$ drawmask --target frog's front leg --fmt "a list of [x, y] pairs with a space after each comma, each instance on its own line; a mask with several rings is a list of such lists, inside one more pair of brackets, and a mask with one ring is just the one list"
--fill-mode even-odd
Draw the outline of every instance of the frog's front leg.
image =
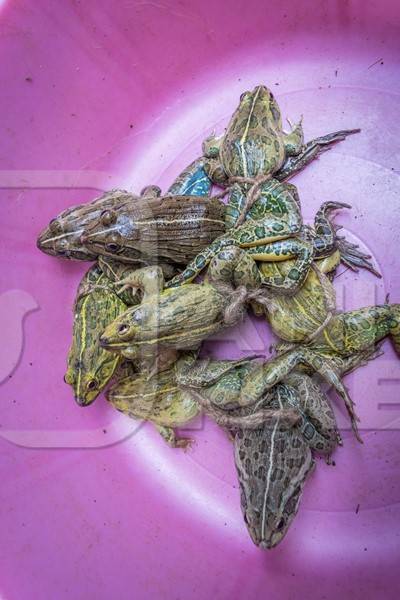
[[164, 275], [161, 267], [157, 266], [151, 266], [138, 269], [129, 274], [118, 282], [117, 285], [121, 286], [120, 293], [130, 288], [132, 294], [134, 294], [136, 290], [141, 290], [143, 293], [143, 300], [154, 294], [160, 294], [164, 287]]
[[312, 244], [305, 241], [294, 238], [279, 241], [264, 245], [253, 247], [247, 249], [248, 254], [255, 260], [263, 262], [273, 262], [287, 260], [292, 258], [296, 259], [287, 274], [281, 276], [265, 277], [262, 278], [262, 285], [278, 293], [292, 295], [300, 288], [306, 278], [313, 261], [314, 253]]
[[222, 164], [220, 157], [220, 148], [225, 135], [217, 136], [213, 134], [203, 141], [202, 147], [204, 160], [204, 168], [205, 172], [212, 182], [223, 187], [228, 186], [229, 179]]
[[290, 156], [279, 171], [274, 174], [274, 178], [280, 181], [285, 181], [298, 173], [319, 156], [319, 155], [328, 150], [334, 145], [339, 142], [345, 140], [347, 136], [360, 132], [360, 129], [353, 129], [351, 130], [344, 130], [328, 134], [314, 139], [304, 145], [300, 153], [296, 156]]
[[173, 428], [165, 426], [154, 424], [156, 429], [167, 444], [173, 448], [180, 448], [187, 449], [193, 444], [193, 440], [189, 438], [178, 437], [175, 432]]
[[303, 147], [304, 141], [304, 137], [302, 123], [302, 116], [299, 122], [293, 126], [291, 122], [288, 120], [289, 124], [292, 129], [290, 133], [284, 134], [283, 139], [285, 150], [285, 154], [287, 157], [294, 156], [298, 156], [301, 152]]

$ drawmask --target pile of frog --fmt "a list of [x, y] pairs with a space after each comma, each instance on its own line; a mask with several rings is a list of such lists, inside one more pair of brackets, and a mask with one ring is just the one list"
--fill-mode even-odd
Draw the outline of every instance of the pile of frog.
[[[344, 401], [355, 435], [359, 438], [355, 407], [341, 378], [379, 354], [379, 341], [388, 335], [400, 353], [400, 305], [387, 303], [342, 313], [336, 312], [333, 282], [336, 268], [341, 262], [355, 271], [364, 267], [379, 277], [366, 254], [339, 234], [333, 219], [334, 210], [350, 206], [333, 200], [320, 205], [312, 227], [303, 223], [299, 193], [288, 180], [334, 144], [360, 130], [343, 130], [304, 143], [301, 121], [284, 133], [279, 106], [266, 86], [257, 86], [253, 92], [244, 92], [223, 136], [205, 139], [201, 155], [180, 174], [164, 195], [157, 186], [147, 186], [138, 197], [121, 189], [108, 192], [88, 204], [71, 207], [52, 220], [39, 237], [38, 248], [53, 256], [94, 262], [79, 285], [74, 308], [73, 334], [65, 381], [72, 386], [77, 404], [89, 406], [108, 384], [107, 399], [118, 410], [135, 419], [151, 421], [170, 446], [185, 448], [192, 441], [178, 436], [175, 430], [203, 411], [228, 432], [233, 444], [244, 519], [253, 542], [263, 548], [272, 548], [282, 540], [296, 515], [304, 486], [315, 465], [314, 455], [329, 457], [341, 441], [331, 404], [321, 385], [326, 381]], [[199, 357], [202, 341], [224, 328], [234, 327], [249, 310], [266, 320], [279, 339], [273, 358], [248, 357], [241, 360], [216, 360]], [[220, 192], [212, 197], [213, 186], [220, 186]]]

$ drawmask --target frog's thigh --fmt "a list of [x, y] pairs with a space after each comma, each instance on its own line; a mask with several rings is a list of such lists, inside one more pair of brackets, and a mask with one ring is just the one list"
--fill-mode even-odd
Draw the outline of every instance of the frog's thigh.
[[166, 195], [170, 196], [177, 195], [183, 196], [187, 195], [194, 196], [209, 196], [211, 191], [212, 184], [204, 169], [204, 158], [201, 157], [189, 164], [175, 180], [168, 190]]
[[238, 286], [242, 285], [250, 287], [258, 287], [261, 282], [260, 274], [254, 259], [244, 250], [236, 246], [228, 246], [219, 252], [211, 261], [208, 272], [211, 280], [217, 281], [221, 281]]
[[246, 378], [242, 386], [239, 402], [240, 406], [247, 406], [253, 404], [262, 397], [265, 392], [279, 382], [295, 368], [298, 364], [302, 362], [302, 352], [293, 351], [256, 365]]
[[292, 268], [284, 275], [273, 277], [264, 277], [262, 281], [263, 284], [282, 293], [294, 293], [303, 283], [308, 273], [312, 263], [313, 257], [313, 249], [310, 244], [297, 239], [289, 239], [248, 249], [249, 254], [256, 260], [264, 262], [276, 262], [296, 258]]

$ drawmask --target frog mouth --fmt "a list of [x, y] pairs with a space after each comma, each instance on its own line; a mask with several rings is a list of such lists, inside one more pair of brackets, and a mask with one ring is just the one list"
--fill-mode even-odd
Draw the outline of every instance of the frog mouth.
[[105, 349], [127, 348], [132, 346], [137, 347], [155, 346], [161, 344], [168, 343], [181, 339], [183, 343], [185, 339], [201, 336], [202, 337], [208, 333], [214, 331], [216, 324], [212, 323], [211, 325], [207, 325], [189, 331], [185, 337], [181, 334], [173, 333], [169, 335], [164, 335], [142, 340], [136, 340], [133, 338], [129, 340], [122, 341], [118, 341], [112, 338], [110, 338], [104, 335], [100, 336], [99, 341], [100, 346]]
[[109, 339], [109, 338], [101, 336], [99, 339], [99, 343], [102, 348], [106, 349], [129, 346], [131, 344], [128, 342], [117, 342]]
[[75, 401], [80, 407], [84, 407], [89, 406], [94, 402], [95, 398], [88, 400], [86, 398], [82, 397], [75, 396]]

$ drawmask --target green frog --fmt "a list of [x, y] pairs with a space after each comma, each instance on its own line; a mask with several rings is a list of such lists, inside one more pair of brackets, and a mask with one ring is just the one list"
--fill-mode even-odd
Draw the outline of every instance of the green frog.
[[99, 336], [106, 325], [127, 309], [126, 305], [113, 289], [112, 285], [99, 266], [95, 264], [89, 270], [83, 278], [78, 288], [74, 309], [74, 317], [72, 341], [68, 356], [68, 367], [64, 379], [73, 388], [76, 402], [81, 406], [88, 406], [93, 402], [105, 387], [112, 377], [120, 362], [120, 357], [104, 350], [98, 343]]
[[187, 448], [193, 443], [191, 439], [178, 436], [174, 429], [184, 425], [195, 418], [199, 412], [199, 405], [188, 391], [182, 390], [177, 385], [175, 375], [175, 363], [177, 359], [177, 354], [171, 360], [156, 372], [142, 371], [133, 376], [126, 377], [119, 380], [111, 386], [107, 393], [107, 398], [114, 408], [134, 419], [142, 419], [152, 423], [170, 447]]
[[[271, 549], [282, 541], [297, 513], [304, 485], [314, 468], [313, 453], [325, 455], [328, 462], [331, 454], [342, 442], [329, 400], [317, 382], [303, 372], [295, 370], [265, 392], [255, 404], [244, 408], [237, 402], [244, 385], [250, 385], [256, 363], [252, 360], [227, 361], [197, 360], [193, 356], [180, 359], [177, 381], [181, 389], [190, 391], [201, 407], [222, 426], [229, 429], [233, 437], [235, 462], [240, 484], [242, 513], [250, 535], [254, 543], [264, 549]], [[369, 348], [342, 361], [340, 374], [348, 373], [379, 355], [379, 349]], [[268, 360], [259, 364], [268, 366]]]
[[[304, 145], [301, 119], [288, 134], [283, 131], [279, 106], [271, 90], [263, 85], [258, 85], [252, 92], [246, 91], [241, 95], [239, 105], [233, 114], [224, 135], [219, 137], [211, 136], [203, 142], [203, 154], [208, 161], [204, 169], [215, 183], [229, 188], [230, 192], [229, 204], [233, 204], [232, 210], [227, 211], [227, 228], [240, 225], [261, 191], [274, 193], [274, 185], [291, 177], [305, 166], [322, 151], [351, 134], [358, 132], [358, 129], [336, 132], [312, 141]], [[279, 194], [275, 192], [275, 197], [279, 199]]]
[[107, 325], [126, 310], [129, 306], [139, 304], [141, 299], [140, 294], [130, 289], [120, 290], [119, 282], [122, 278], [130, 275], [136, 270], [131, 266], [102, 258], [88, 270], [79, 284], [73, 310], [74, 316], [72, 342], [68, 357], [68, 367], [64, 380], [73, 387], [76, 402], [81, 406], [87, 406], [92, 403], [106, 386], [113, 376], [126, 377], [132, 373], [132, 364], [122, 360], [119, 356], [111, 354], [99, 346], [99, 336]]

